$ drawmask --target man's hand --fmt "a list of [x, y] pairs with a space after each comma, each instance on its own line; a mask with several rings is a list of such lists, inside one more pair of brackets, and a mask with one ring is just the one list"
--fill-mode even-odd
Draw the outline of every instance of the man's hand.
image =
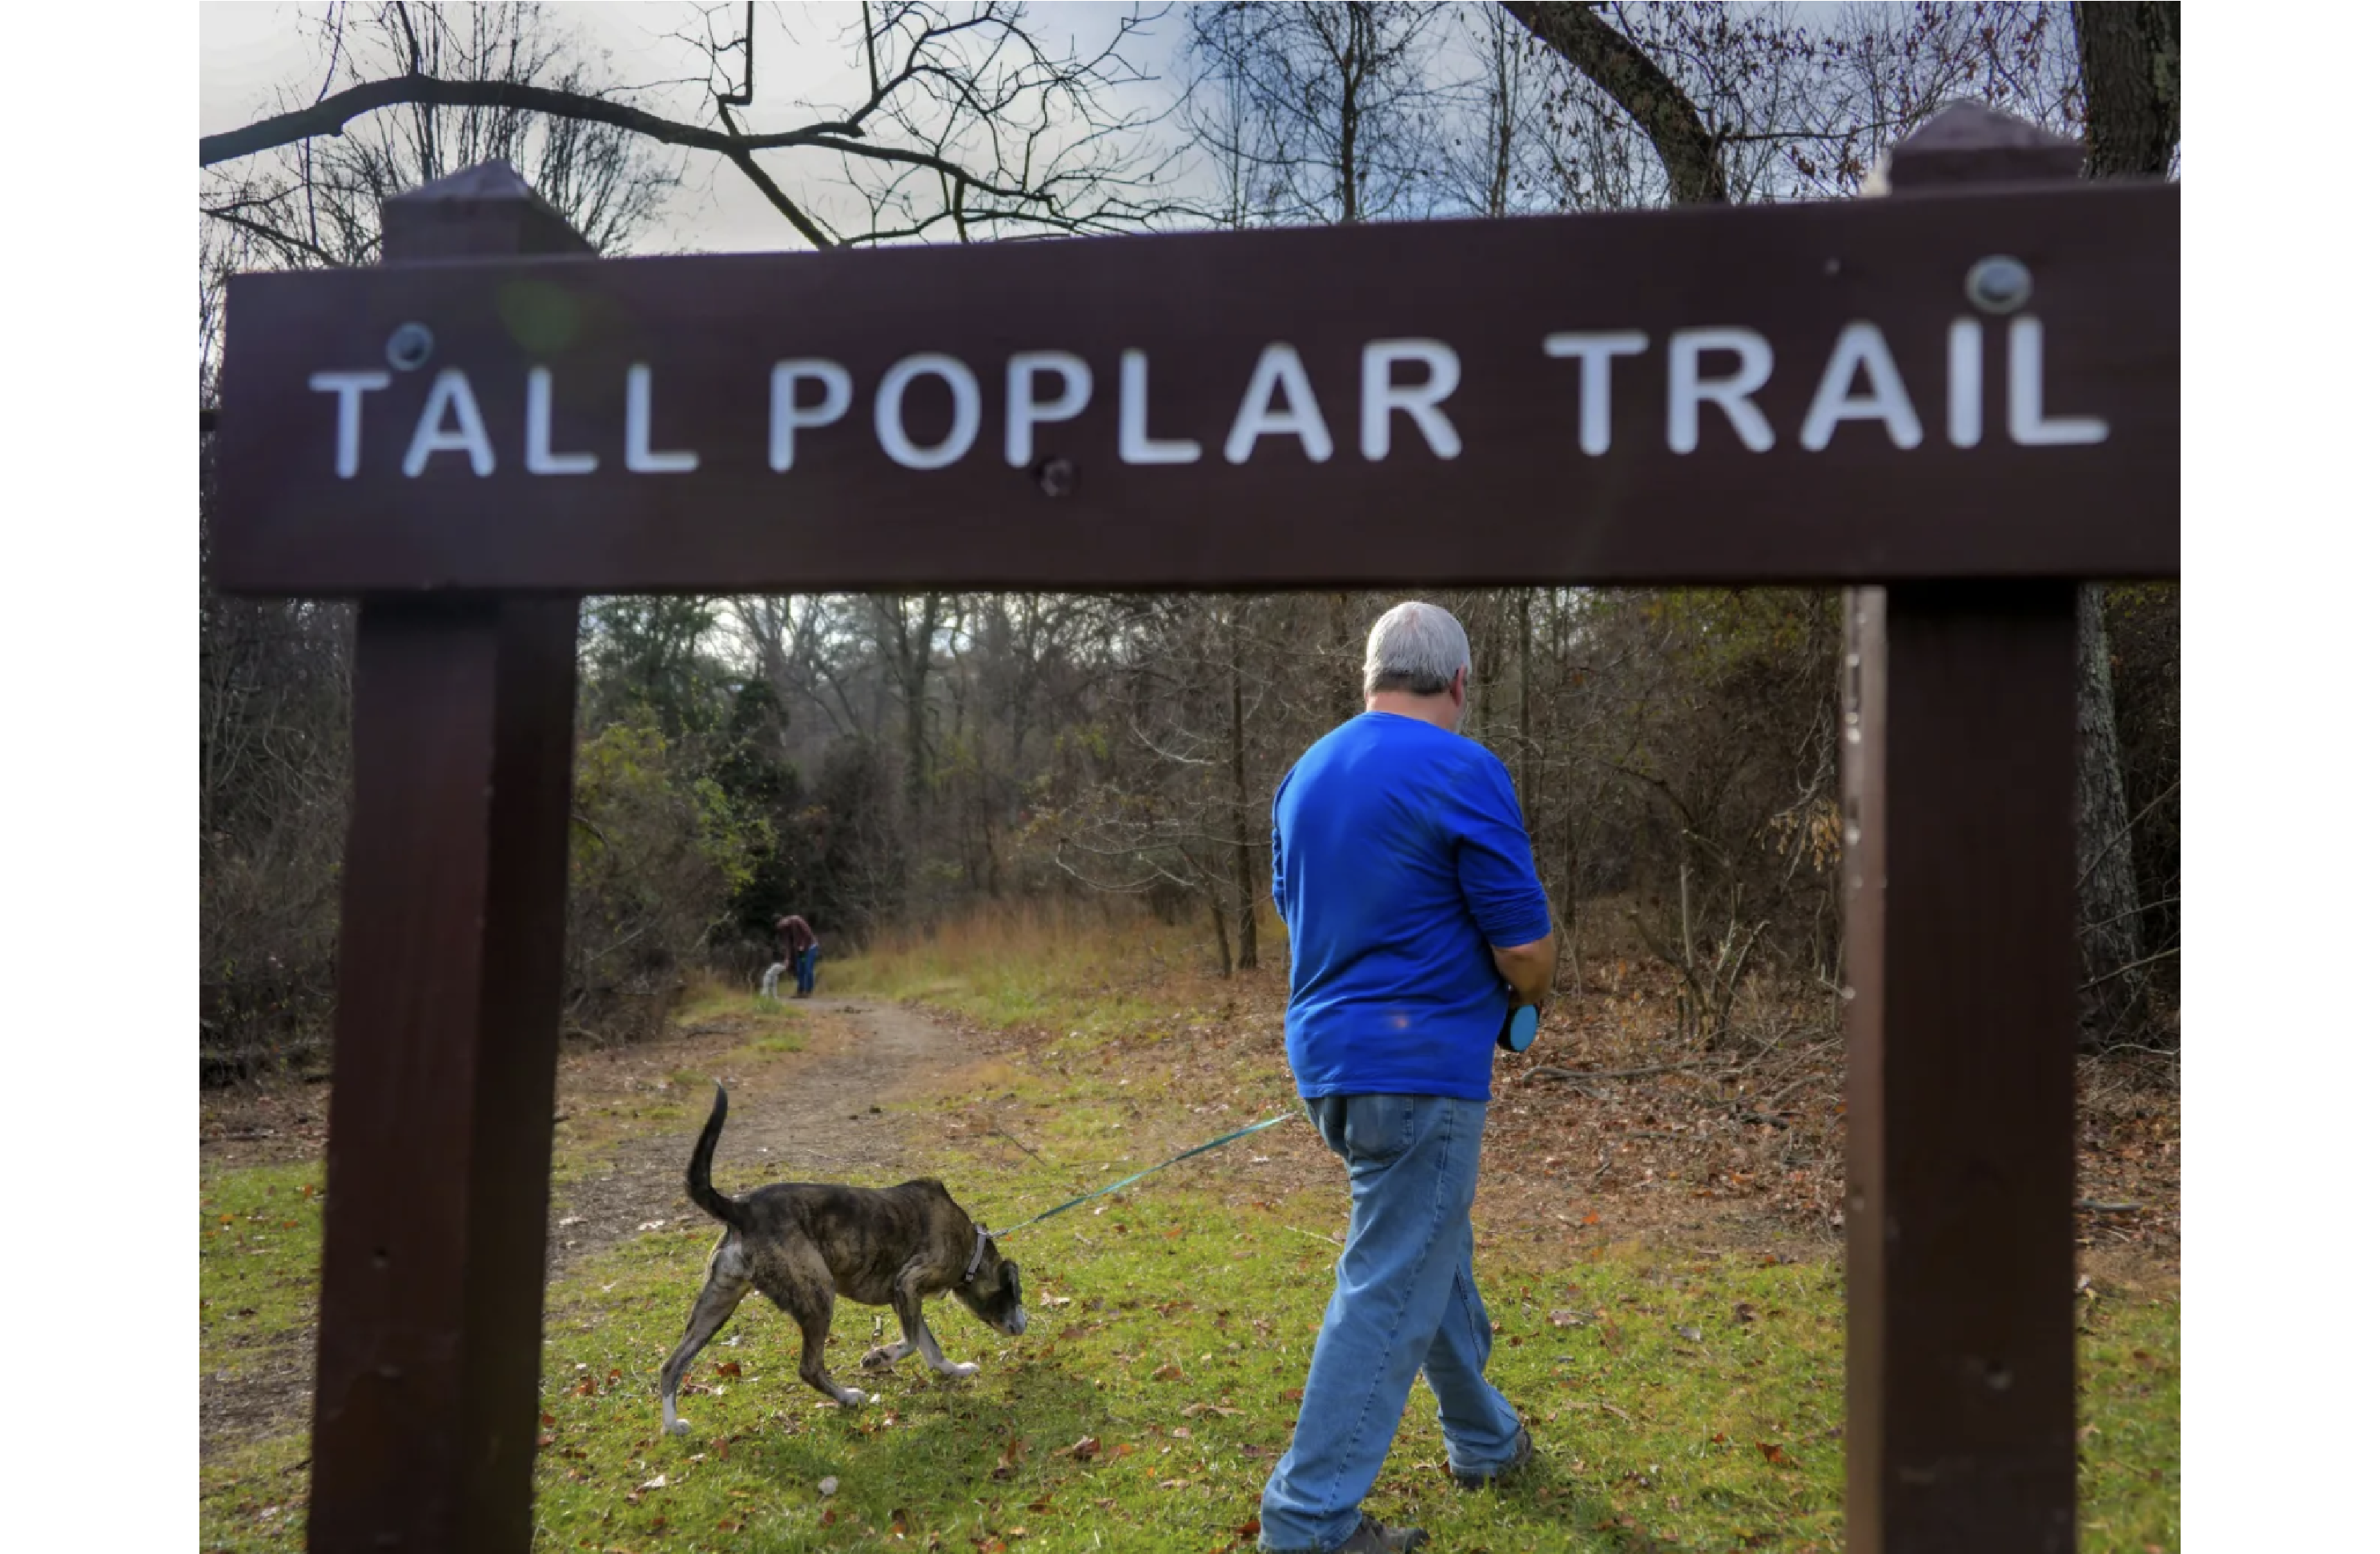
[[1512, 948], [1490, 947], [1499, 972], [1512, 989], [1514, 1005], [1542, 1005], [1550, 995], [1556, 965], [1555, 939], [1550, 935], [1531, 943]]

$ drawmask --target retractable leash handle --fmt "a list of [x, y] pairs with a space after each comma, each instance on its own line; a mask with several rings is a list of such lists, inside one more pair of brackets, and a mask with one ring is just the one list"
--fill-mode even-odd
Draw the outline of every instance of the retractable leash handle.
[[1539, 1013], [1536, 1005], [1521, 1005], [1509, 1010], [1498, 1039], [1499, 1046], [1511, 1052], [1518, 1053], [1525, 1051], [1534, 1040], [1537, 1030]]

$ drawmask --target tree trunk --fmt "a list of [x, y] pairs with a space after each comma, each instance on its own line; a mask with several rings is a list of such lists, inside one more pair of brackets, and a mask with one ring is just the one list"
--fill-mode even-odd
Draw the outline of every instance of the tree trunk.
[[1519, 798], [1525, 831], [1536, 815], [1532, 728], [1532, 681], [1534, 670], [1533, 623], [1532, 619], [1533, 591], [1524, 589], [1520, 596], [1519, 759]]
[[1523, 4], [1507, 2], [1502, 7], [1548, 47], [1610, 96], [1648, 136], [1667, 172], [1671, 204], [1728, 201], [1720, 140], [1705, 124], [1691, 96], [1670, 78], [1624, 34], [1585, 4]]
[[[2139, 897], [2105, 627], [2105, 587], [2082, 585], [2078, 599], [2077, 927], [2083, 989], [2078, 1024], [2082, 1045], [2096, 1049], [2119, 1038], [2128, 1022], [2142, 1014], [2147, 983], [2140, 966]], [[2102, 0], [2070, 6], [2085, 96], [2086, 176], [2164, 177], [2171, 165], [2179, 137], [2180, 5]]]
[[914, 842], [922, 842], [923, 809], [929, 777], [928, 683], [932, 656], [933, 640], [939, 622], [941, 596], [929, 593], [923, 598], [914, 640], [910, 637], [905, 602], [895, 601], [895, 632], [901, 643], [900, 659], [907, 767], [905, 785]]
[[1238, 900], [1238, 971], [1245, 973], [1257, 968], [1256, 888], [1249, 823], [1250, 800], [1246, 767], [1241, 634], [1236, 611], [1227, 624], [1230, 638], [1232, 737], [1232, 763], [1234, 790], [1233, 819], [1235, 848], [1234, 873]]
[[2086, 176], [2164, 177], [2168, 175], [2179, 140], [2180, 6], [2177, 3], [2141, 3], [2137, 0], [2098, 0], [2070, 6], [2085, 100]]
[[2082, 1044], [2096, 1048], [2117, 1038], [2128, 1022], [2141, 1014], [2147, 983], [2140, 967], [2139, 902], [2126, 795], [2115, 718], [2110, 665], [2104, 626], [2104, 585], [2085, 584], [2078, 602], [2078, 647], [2081, 693], [2078, 702], [2079, 770], [2077, 790], [2078, 867], [2077, 914], [2084, 989], [2078, 1018]]

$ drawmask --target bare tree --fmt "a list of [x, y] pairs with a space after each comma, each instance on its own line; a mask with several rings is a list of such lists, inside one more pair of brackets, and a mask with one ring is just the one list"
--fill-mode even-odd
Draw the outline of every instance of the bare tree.
[[[2077, 839], [2081, 868], [2076, 898], [2083, 971], [2081, 1030], [2085, 1045], [2101, 1046], [2122, 1038], [2144, 1011], [2148, 989], [2140, 930], [2143, 909], [2133, 848], [2136, 816], [2128, 806], [2107, 627], [2106, 586], [2086, 583], [2078, 597], [2078, 736]], [[2071, 19], [2084, 95], [2087, 176], [2165, 178], [2177, 163], [2180, 144], [2180, 5], [2127, 3], [2071, 6]]]
[[[821, 248], [940, 236], [971, 239], [1116, 230], [1143, 225], [1171, 209], [1154, 194], [1160, 169], [1135, 141], [1146, 119], [1115, 104], [1119, 91], [1147, 79], [1126, 55], [1148, 22], [1136, 10], [1116, 21], [1105, 45], [1087, 52], [1052, 50], [1028, 27], [1015, 0], [956, 7], [904, 1], [866, 5], [843, 39], [855, 63], [850, 99], [833, 107], [766, 102], [756, 94], [757, 7], [745, 6], [741, 33], [722, 38], [721, 22], [735, 7], [708, 7], [696, 14], [703, 31], [677, 34], [702, 73], [630, 89], [594, 81], [590, 69], [531, 49], [488, 55], [482, 44], [536, 33], [546, 22], [536, 8], [384, 5], [372, 29], [348, 29], [342, 7], [326, 27], [332, 67], [315, 100], [200, 141], [200, 167], [212, 167], [344, 136], [352, 123], [398, 112], [425, 126], [446, 126], [457, 113], [490, 127], [479, 143], [502, 155], [508, 126], [541, 125], [544, 140], [577, 156], [589, 196], [605, 189], [594, 148], [633, 145], [716, 155], [752, 182], [807, 244]], [[788, 190], [788, 172], [857, 196], [861, 218], [848, 228]], [[322, 262], [341, 250], [285, 219], [273, 224], [277, 242], [317, 244]], [[697, 112], [672, 116], [639, 99], [700, 95]], [[730, 91], [722, 78], [741, 53], [745, 90]], [[216, 207], [244, 216], [252, 207], [219, 198]], [[632, 209], [634, 183], [612, 192]], [[415, 141], [437, 149], [443, 140], [423, 132]]]
[[1430, 213], [1439, 197], [1434, 157], [1451, 90], [1433, 73], [1433, 53], [1445, 37], [1439, 6], [1307, 1], [1264, 6], [1236, 1], [1192, 8], [1188, 53], [1196, 78], [1188, 121], [1192, 134], [1218, 163], [1233, 169], [1230, 191], [1264, 223], [1343, 224]]

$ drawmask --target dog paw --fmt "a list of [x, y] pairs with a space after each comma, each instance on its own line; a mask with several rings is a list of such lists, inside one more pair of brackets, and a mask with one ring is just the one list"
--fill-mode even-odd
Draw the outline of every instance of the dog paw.
[[953, 1378], [965, 1378], [978, 1374], [979, 1367], [976, 1363], [953, 1363], [945, 1369], [944, 1374]]
[[863, 1369], [880, 1368], [894, 1364], [897, 1351], [892, 1346], [888, 1345], [868, 1350], [863, 1355], [860, 1363]]
[[691, 1433], [691, 1423], [681, 1418], [666, 1422], [667, 1433], [682, 1436]]
[[841, 1406], [847, 1408], [859, 1406], [865, 1400], [864, 1394], [856, 1390], [844, 1389], [837, 1391], [837, 1400]]

